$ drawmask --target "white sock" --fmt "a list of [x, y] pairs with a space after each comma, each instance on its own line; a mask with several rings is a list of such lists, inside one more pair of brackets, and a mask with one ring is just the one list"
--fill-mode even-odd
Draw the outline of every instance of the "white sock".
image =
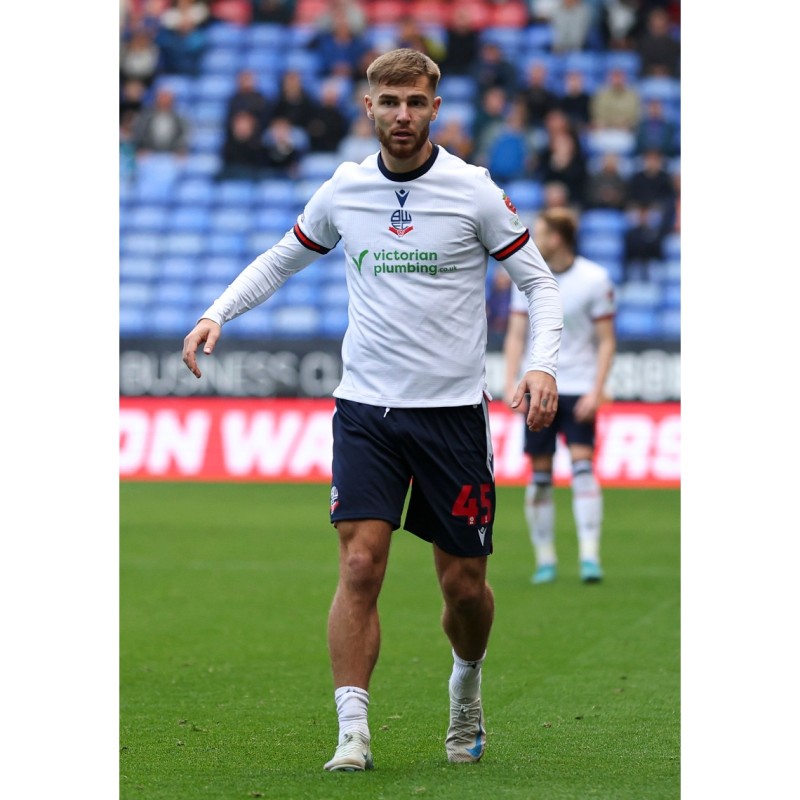
[[451, 698], [461, 703], [472, 703], [480, 697], [480, 692], [482, 665], [486, 654], [476, 661], [466, 661], [460, 658], [453, 649], [453, 667], [449, 682], [449, 690]]
[[335, 700], [339, 724], [339, 743], [341, 744], [345, 733], [355, 731], [370, 739], [370, 734], [367, 719], [367, 712], [369, 701], [369, 693], [361, 688], [350, 686], [344, 686], [335, 690]]
[[534, 473], [533, 481], [527, 485], [525, 493], [524, 509], [530, 537], [536, 559], [537, 566], [555, 565], [557, 561], [555, 546], [555, 507], [553, 495], [552, 477], [543, 473]]
[[575, 462], [572, 483], [572, 498], [573, 512], [577, 529], [579, 549], [579, 557], [581, 561], [587, 560], [599, 562], [599, 554], [603, 513], [603, 501], [601, 489], [591, 469], [591, 462], [587, 460]]

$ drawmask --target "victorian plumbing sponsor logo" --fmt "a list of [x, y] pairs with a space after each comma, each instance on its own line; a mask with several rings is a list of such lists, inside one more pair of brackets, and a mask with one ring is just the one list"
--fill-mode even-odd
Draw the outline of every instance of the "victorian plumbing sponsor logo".
[[458, 271], [456, 265], [438, 266], [438, 254], [434, 251], [407, 250], [382, 250], [370, 252], [367, 248], [359, 253], [358, 257], [351, 257], [353, 262], [359, 273], [363, 274], [366, 256], [371, 255], [371, 259], [368, 259], [368, 269], [375, 276], [390, 274], [425, 274], [435, 277], [439, 274]]

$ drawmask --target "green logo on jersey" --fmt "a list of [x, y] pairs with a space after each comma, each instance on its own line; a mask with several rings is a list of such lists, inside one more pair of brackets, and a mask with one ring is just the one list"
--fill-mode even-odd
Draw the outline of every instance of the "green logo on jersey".
[[352, 258], [353, 261], [360, 274], [363, 260], [366, 255], [369, 251], [366, 249], [360, 253], [358, 258]]

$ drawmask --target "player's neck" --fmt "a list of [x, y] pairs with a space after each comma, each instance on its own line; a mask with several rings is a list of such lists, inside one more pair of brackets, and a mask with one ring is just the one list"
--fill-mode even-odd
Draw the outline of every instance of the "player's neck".
[[562, 273], [569, 269], [574, 264], [575, 258], [575, 254], [569, 251], [560, 251], [553, 254], [547, 263], [553, 273]]
[[402, 173], [411, 172], [423, 166], [431, 156], [433, 149], [433, 143], [428, 139], [419, 151], [407, 159], [399, 159], [392, 156], [382, 144], [381, 147], [381, 155], [386, 168], [393, 173]]

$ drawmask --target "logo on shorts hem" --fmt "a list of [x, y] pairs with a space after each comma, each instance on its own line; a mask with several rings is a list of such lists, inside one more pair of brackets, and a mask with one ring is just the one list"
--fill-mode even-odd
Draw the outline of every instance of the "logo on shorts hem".
[[338, 490], [335, 485], [331, 487], [330, 500], [330, 514], [332, 515], [338, 506], [339, 505], [338, 494]]
[[486, 536], [487, 528], [485, 527], [479, 527], [478, 529], [478, 533], [481, 544], [482, 545], [484, 545], [485, 537]]

